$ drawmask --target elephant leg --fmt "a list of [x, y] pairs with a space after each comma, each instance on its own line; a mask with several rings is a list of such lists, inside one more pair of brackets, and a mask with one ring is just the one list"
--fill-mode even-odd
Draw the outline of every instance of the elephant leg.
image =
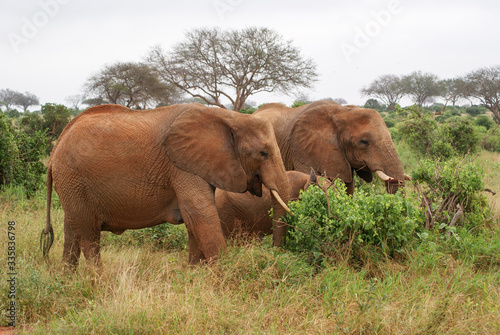
[[[100, 231], [97, 225], [97, 219], [92, 217], [89, 213], [79, 211], [78, 214], [68, 215], [65, 218], [64, 227], [65, 241], [64, 239], [63, 263], [73, 271], [77, 268], [80, 256], [82, 251], [87, 261], [98, 268], [101, 266], [100, 255]], [[74, 219], [74, 217], [78, 217], [78, 219]]]
[[355, 188], [355, 184], [354, 179], [353, 181], [349, 183], [345, 183], [346, 187], [346, 193], [350, 195], [353, 195]]
[[189, 233], [189, 244], [190, 264], [194, 264], [204, 260], [210, 263], [215, 261], [221, 253], [225, 251], [226, 246], [215, 202], [214, 191], [212, 187], [199, 177], [195, 176], [191, 178], [190, 183], [196, 183], [188, 187], [184, 184], [176, 189], [176, 193], [178, 200], [181, 213]]
[[68, 266], [70, 270], [75, 271], [78, 264], [79, 259], [81, 251], [80, 243], [73, 230], [71, 227], [70, 220], [65, 216], [64, 225], [64, 244], [63, 255], [62, 259], [64, 266]]
[[200, 248], [192, 231], [188, 228], [188, 237], [189, 259], [189, 264], [196, 264], [200, 262], [202, 262], [206, 260], [204, 255]]
[[87, 261], [93, 266], [97, 269], [101, 269], [100, 245], [100, 231], [93, 231], [88, 233], [82, 237], [81, 242], [81, 247], [84, 255]]

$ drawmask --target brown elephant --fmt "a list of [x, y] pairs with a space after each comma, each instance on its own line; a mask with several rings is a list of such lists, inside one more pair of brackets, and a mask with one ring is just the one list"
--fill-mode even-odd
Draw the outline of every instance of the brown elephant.
[[[273, 223], [268, 211], [272, 208], [273, 202], [269, 192], [263, 192], [263, 197], [256, 197], [248, 192], [244, 193], [234, 193], [218, 189], [215, 191], [215, 201], [220, 219], [224, 236], [227, 238], [233, 235], [239, 234], [250, 237], [254, 236], [261, 237], [273, 233]], [[312, 170], [310, 175], [296, 171], [286, 171], [291, 191], [290, 195], [292, 200], [298, 199], [301, 190], [305, 190], [309, 185], [316, 182], [316, 176]]]
[[273, 126], [286, 170], [293, 170], [308, 172], [311, 167], [318, 172], [332, 178], [338, 178], [346, 183], [348, 193], [352, 194], [354, 190], [353, 170], [364, 180], [371, 183], [373, 171], [385, 181], [388, 192], [395, 193], [399, 186], [403, 185], [405, 177], [400, 159], [397, 154], [389, 132], [381, 116], [376, 110], [351, 106], [343, 106], [333, 101], [323, 100], [295, 108], [290, 108], [282, 104], [275, 103], [265, 105], [253, 113], [256, 117], [270, 121]]
[[[268, 122], [250, 116], [197, 104], [183, 104], [142, 111], [135, 111], [119, 105], [104, 105], [90, 108], [72, 120], [65, 128], [52, 152], [48, 165], [47, 192], [47, 223], [42, 235], [42, 242], [52, 231], [50, 220], [50, 205], [53, 182], [65, 214], [63, 262], [73, 267], [77, 266], [81, 249], [87, 259], [100, 266], [100, 232], [107, 231], [120, 234], [127, 229], [139, 229], [165, 223], [185, 223], [188, 232], [189, 260], [191, 264], [205, 260], [212, 263], [225, 249], [225, 242], [215, 204], [215, 188], [236, 192], [249, 192], [261, 197], [263, 184], [284, 202], [289, 201], [289, 186], [272, 127]], [[274, 199], [273, 208], [279, 216], [285, 214], [285, 209]], [[277, 228], [276, 239], [282, 239]], [[45, 255], [51, 246], [43, 247]]]

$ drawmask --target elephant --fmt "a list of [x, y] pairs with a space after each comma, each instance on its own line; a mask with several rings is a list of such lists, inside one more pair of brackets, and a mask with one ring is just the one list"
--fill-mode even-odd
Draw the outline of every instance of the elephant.
[[399, 187], [404, 186], [405, 174], [388, 130], [381, 116], [376, 110], [354, 106], [343, 106], [333, 101], [327, 100], [322, 100], [316, 102], [293, 108], [278, 103], [266, 104], [253, 113], [255, 117], [265, 120], [270, 121], [274, 129], [284, 164], [286, 169], [307, 172], [311, 167], [319, 173], [331, 178], [338, 178], [346, 183], [348, 194], [354, 193], [353, 170], [366, 182], [371, 182], [374, 172], [385, 181], [388, 193], [395, 193]]
[[[249, 237], [261, 237], [273, 233], [273, 223], [268, 211], [272, 208], [272, 199], [269, 192], [263, 192], [263, 197], [256, 197], [248, 192], [244, 193], [234, 193], [218, 189], [215, 191], [215, 201], [220, 219], [223, 232], [226, 239], [231, 236], [239, 234]], [[286, 172], [290, 187], [290, 195], [292, 201], [298, 199], [301, 190], [306, 190], [309, 185], [318, 182], [315, 173], [311, 170], [311, 174], [307, 174], [296, 171], [288, 171]]]
[[[136, 111], [120, 105], [102, 105], [90, 108], [76, 117], [65, 127], [50, 156], [47, 175], [47, 221], [41, 237], [44, 255], [48, 254], [53, 238], [53, 231], [50, 219], [52, 184], [58, 194], [64, 213], [64, 236], [63, 263], [73, 268], [77, 267], [81, 251], [89, 262], [101, 269], [100, 248], [100, 233], [106, 230], [120, 235], [127, 229], [137, 229], [154, 226], [166, 222], [186, 225], [188, 234], [189, 264], [196, 264], [201, 262], [214, 263], [226, 247], [215, 203], [215, 189], [242, 193], [247, 191], [257, 196], [263, 196], [262, 185], [274, 195], [273, 208], [278, 217], [284, 216], [289, 209], [280, 205], [288, 202], [290, 190], [273, 129], [267, 121], [215, 107], [209, 107], [199, 104], [180, 104], [155, 109]], [[275, 240], [280, 241], [286, 232], [278, 227], [275, 231]]]

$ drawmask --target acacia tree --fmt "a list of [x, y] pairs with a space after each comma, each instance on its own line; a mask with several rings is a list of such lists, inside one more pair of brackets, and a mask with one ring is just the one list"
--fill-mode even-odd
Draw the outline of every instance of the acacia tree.
[[119, 62], [112, 65], [105, 66], [101, 71], [89, 78], [85, 86], [86, 96], [93, 96], [93, 100], [106, 101], [109, 103], [120, 104], [130, 108], [144, 109], [158, 105], [172, 103], [178, 96], [177, 89], [160, 81], [157, 74], [146, 64], [129, 62]]
[[166, 53], [160, 46], [154, 47], [148, 56], [148, 61], [166, 83], [174, 85], [190, 96], [204, 100], [208, 104], [225, 108], [223, 99], [229, 100], [234, 110], [239, 111], [244, 105], [248, 97], [259, 92], [272, 92], [277, 91], [288, 93], [294, 88], [302, 87], [309, 88], [316, 79], [316, 66], [311, 59], [303, 59], [298, 49], [292, 45], [291, 41], [284, 41], [276, 32], [266, 28], [249, 28], [241, 30], [198, 29], [187, 33], [185, 41], [176, 45], [171, 52]]
[[404, 91], [407, 95], [409, 95], [418, 106], [422, 106], [426, 102], [436, 96], [441, 96], [443, 91], [443, 87], [437, 76], [433, 74], [429, 73], [423, 73], [420, 71], [417, 71], [405, 76], [401, 79], [401, 83]]
[[83, 94], [74, 94], [76, 95], [71, 95], [66, 97], [65, 100], [68, 104], [70, 104], [72, 108], [75, 112], [79, 112], [81, 105], [83, 104], [84, 96]]
[[24, 92], [26, 93], [18, 93], [16, 94], [15, 103], [13, 103], [17, 106], [22, 107], [24, 112], [26, 112], [29, 106], [39, 105], [39, 98], [35, 95], [34, 94], [29, 92]]
[[500, 124], [500, 113], [499, 109], [500, 101], [500, 65], [498, 66], [486, 67], [473, 71], [466, 75], [463, 79], [465, 83], [465, 94], [470, 97], [478, 99], [482, 105], [490, 110], [494, 115], [494, 119], [497, 124]]
[[441, 81], [442, 89], [441, 96], [445, 101], [445, 107], [448, 102], [451, 102], [454, 107], [460, 98], [466, 98], [465, 91], [465, 81], [460, 78], [455, 78], [453, 79], [449, 79]]
[[14, 91], [10, 89], [4, 89], [0, 90], [0, 100], [2, 104], [6, 106], [7, 111], [11, 110], [11, 106], [17, 105], [18, 98], [20, 93], [16, 91]]
[[396, 104], [398, 104], [401, 99], [405, 94], [401, 81], [400, 77], [396, 75], [382, 75], [376, 79], [367, 87], [361, 90], [362, 95], [377, 98], [383, 102], [384, 104], [388, 105], [390, 110], [394, 110]]

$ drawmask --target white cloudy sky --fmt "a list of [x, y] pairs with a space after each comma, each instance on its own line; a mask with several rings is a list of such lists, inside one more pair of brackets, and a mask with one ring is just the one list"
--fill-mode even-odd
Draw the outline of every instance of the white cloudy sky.
[[[165, 50], [184, 39], [184, 33], [195, 28], [217, 27], [234, 29], [252, 26], [272, 28], [301, 49], [303, 55], [316, 61], [320, 77], [312, 90], [303, 91], [312, 100], [329, 97], [346, 99], [350, 104], [362, 104], [368, 98], [360, 96], [360, 89], [382, 74], [407, 74], [416, 70], [433, 73], [444, 79], [458, 76], [480, 67], [500, 64], [500, 2], [495, 0], [426, 0], [422, 1], [398, 0], [349, 1], [345, 0], [194, 0], [187, 1], [137, 0], [0, 0], [0, 89], [7, 88], [22, 92], [29, 91], [40, 97], [41, 102], [65, 103], [65, 97], [82, 93], [82, 86], [86, 79], [104, 65], [120, 61], [142, 61], [152, 46], [160, 44]], [[263, 93], [249, 98], [258, 103], [279, 101], [290, 104], [295, 96]]]

